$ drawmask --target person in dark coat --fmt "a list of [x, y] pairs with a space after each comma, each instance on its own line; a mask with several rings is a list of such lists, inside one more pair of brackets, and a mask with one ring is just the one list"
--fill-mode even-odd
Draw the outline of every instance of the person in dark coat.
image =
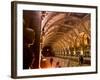
[[80, 65], [83, 64], [83, 56], [81, 54], [79, 57], [79, 63]]
[[56, 64], [56, 67], [59, 68], [61, 67], [60, 64], [59, 60]]
[[23, 33], [23, 69], [29, 69], [32, 63], [33, 63], [32, 59], [33, 61], [33, 56], [35, 59], [34, 55], [35, 56], [32, 49], [32, 45], [34, 44], [34, 40], [35, 36], [34, 38], [35, 35], [34, 30], [30, 28], [24, 28]]
[[50, 63], [52, 67], [53, 64], [53, 58], [50, 58]]

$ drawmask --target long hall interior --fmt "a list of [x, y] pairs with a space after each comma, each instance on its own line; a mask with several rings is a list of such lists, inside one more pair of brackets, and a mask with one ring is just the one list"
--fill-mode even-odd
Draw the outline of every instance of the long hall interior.
[[[23, 47], [25, 43], [25, 47], [27, 42], [28, 45], [26, 46], [31, 49], [26, 51], [26, 47], [24, 48], [23, 49], [23, 66], [27, 65], [28, 62], [28, 68], [32, 68], [32, 69], [37, 68], [58, 68], [69, 67], [73, 67], [90, 66], [91, 64], [91, 26], [91, 21], [90, 16], [92, 16], [88, 13], [83, 13], [67, 12], [63, 12], [45, 11], [29, 11], [25, 10], [24, 12], [23, 10], [23, 23], [25, 31], [23, 31], [23, 34], [25, 38], [23, 40]], [[32, 58], [28, 57], [28, 58], [26, 57], [30, 55], [30, 51], [32, 52], [31, 57]], [[24, 67], [22, 68], [27, 69], [26, 67]], [[32, 41], [32, 42], [29, 41], [33, 40]], [[28, 61], [29, 59], [30, 63]], [[25, 61], [27, 62], [24, 62]]]

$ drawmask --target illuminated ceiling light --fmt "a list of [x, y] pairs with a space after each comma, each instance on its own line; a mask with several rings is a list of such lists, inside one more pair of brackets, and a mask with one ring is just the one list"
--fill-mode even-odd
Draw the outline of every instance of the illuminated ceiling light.
[[84, 34], [84, 32], [82, 32], [78, 35], [83, 36]]
[[48, 59], [43, 58], [42, 61], [46, 61]]

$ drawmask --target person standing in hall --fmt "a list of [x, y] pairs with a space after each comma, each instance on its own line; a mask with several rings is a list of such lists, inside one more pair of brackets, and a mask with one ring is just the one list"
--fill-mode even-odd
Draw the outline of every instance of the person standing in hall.
[[83, 57], [83, 55], [79, 55], [79, 65], [82, 65], [84, 60]]
[[53, 62], [53, 58], [50, 58], [50, 63], [52, 68]]

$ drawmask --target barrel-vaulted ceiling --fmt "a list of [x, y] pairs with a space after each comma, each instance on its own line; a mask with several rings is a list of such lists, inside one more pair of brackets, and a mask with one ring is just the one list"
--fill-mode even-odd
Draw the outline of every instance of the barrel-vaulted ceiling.
[[41, 32], [43, 40], [42, 44], [43, 42], [43, 47], [48, 46], [52, 46], [50, 47], [58, 49], [61, 48], [65, 48], [71, 46], [73, 46], [74, 43], [77, 39], [77, 42], [80, 42], [81, 41], [81, 37], [84, 35], [90, 39], [91, 35], [90, 37], [91, 33], [90, 35], [91, 31], [90, 18], [90, 14], [86, 13], [79, 13], [63, 12], [44, 12], [46, 11], [42, 12], [42, 22], [41, 26], [42, 25], [41, 29], [42, 33]]

